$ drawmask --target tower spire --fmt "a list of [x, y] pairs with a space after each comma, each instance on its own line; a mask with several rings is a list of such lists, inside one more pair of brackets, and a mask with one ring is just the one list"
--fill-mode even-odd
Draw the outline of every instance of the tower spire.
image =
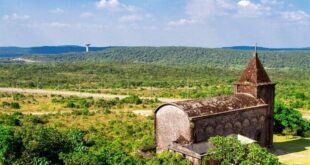
[[253, 56], [253, 57], [257, 57], [258, 56], [257, 49], [257, 43], [256, 42], [254, 48], [255, 46], [255, 50]]

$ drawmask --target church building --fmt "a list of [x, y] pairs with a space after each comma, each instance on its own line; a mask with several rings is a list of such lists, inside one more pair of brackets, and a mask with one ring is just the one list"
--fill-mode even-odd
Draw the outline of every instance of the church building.
[[235, 135], [244, 141], [255, 141], [262, 146], [267, 147], [271, 147], [273, 142], [273, 115], [275, 91], [275, 83], [271, 82], [265, 70], [258, 57], [256, 49], [252, 58], [240, 78], [238, 82], [233, 83], [233, 94], [229, 96], [223, 96], [211, 98], [175, 102], [161, 105], [155, 112], [155, 131], [156, 147], [157, 153], [166, 150], [180, 153], [194, 164], [201, 164], [201, 160], [203, 156], [207, 152], [210, 147], [208, 140], [210, 137], [218, 135], [222, 136]]

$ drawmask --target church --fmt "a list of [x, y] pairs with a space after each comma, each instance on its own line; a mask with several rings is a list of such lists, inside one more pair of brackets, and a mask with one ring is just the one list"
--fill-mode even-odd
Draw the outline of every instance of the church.
[[271, 82], [259, 58], [256, 49], [249, 64], [242, 74], [238, 82], [233, 83], [233, 94], [228, 96], [223, 96], [204, 99], [182, 101], [164, 104], [159, 107], [155, 110], [155, 131], [156, 151], [159, 152], [166, 150], [179, 153], [188, 159], [194, 164], [201, 164], [202, 157], [206, 154], [211, 145], [208, 142], [208, 138], [218, 135], [223, 136], [233, 135], [238, 136], [239, 141], [256, 142], [262, 146], [267, 147], [271, 147], [273, 142], [273, 115], [275, 91], [275, 83]]

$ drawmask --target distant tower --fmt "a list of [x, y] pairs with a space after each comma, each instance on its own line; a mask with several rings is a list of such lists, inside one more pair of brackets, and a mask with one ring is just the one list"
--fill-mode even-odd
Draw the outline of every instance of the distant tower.
[[265, 70], [258, 57], [257, 48], [256, 44], [255, 46], [255, 51], [251, 60], [246, 69], [241, 76], [240, 80], [238, 82], [234, 83], [234, 93], [248, 93], [260, 99], [264, 100], [265, 103], [269, 105], [267, 117], [268, 119], [266, 124], [268, 128], [267, 129], [267, 137], [266, 142], [267, 146], [271, 147], [273, 142], [273, 113], [274, 107], [275, 87], [275, 83], [271, 82], [268, 75]]
[[86, 52], [89, 52], [89, 49], [91, 44], [85, 44], [86, 50]]

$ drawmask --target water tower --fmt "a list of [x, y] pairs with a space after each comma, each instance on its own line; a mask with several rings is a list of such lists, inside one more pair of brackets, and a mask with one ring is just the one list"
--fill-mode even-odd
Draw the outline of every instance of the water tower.
[[89, 49], [91, 44], [85, 44], [86, 52], [89, 52]]

